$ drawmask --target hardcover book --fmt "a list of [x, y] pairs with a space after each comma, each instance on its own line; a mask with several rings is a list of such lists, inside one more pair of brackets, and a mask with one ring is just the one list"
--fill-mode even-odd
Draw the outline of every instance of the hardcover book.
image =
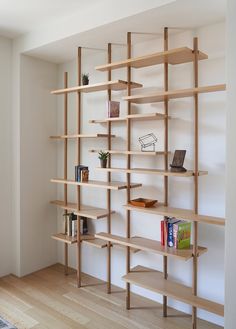
[[174, 236], [173, 225], [177, 223], [179, 220], [175, 218], [169, 218], [167, 224], [168, 231], [167, 240], [167, 246], [169, 247], [173, 247], [174, 245]]
[[191, 223], [189, 222], [183, 221], [179, 221], [173, 225], [174, 243], [175, 248], [178, 249], [186, 249], [190, 248], [191, 230]]

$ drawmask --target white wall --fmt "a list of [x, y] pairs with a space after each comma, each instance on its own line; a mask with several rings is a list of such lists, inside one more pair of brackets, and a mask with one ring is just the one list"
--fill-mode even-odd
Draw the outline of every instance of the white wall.
[[[209, 171], [209, 175], [200, 178], [199, 213], [224, 217], [225, 179], [225, 93], [216, 93], [200, 96], [200, 120], [199, 124], [200, 134], [200, 169]], [[224, 228], [201, 224], [199, 230], [200, 245], [210, 248], [208, 252], [199, 259], [199, 294], [203, 297], [224, 303]], [[200, 63], [199, 85], [206, 85], [225, 83], [225, 23], [220, 23], [200, 29], [197, 33], [200, 38], [199, 44], [201, 49], [209, 54], [209, 60]], [[193, 168], [193, 100], [189, 98], [170, 102], [170, 113], [173, 118], [170, 122], [170, 151], [181, 148], [187, 150], [186, 168]], [[83, 95], [83, 133], [106, 131], [104, 127], [88, 124], [89, 119], [102, 118], [106, 116], [106, 92]], [[193, 207], [193, 181], [189, 179], [171, 178], [169, 201], [172, 206], [188, 208]], [[101, 250], [87, 246], [83, 246], [83, 252], [82, 271], [106, 280], [106, 250]], [[160, 223], [161, 217], [153, 216], [145, 216], [139, 213], [132, 213], [132, 234], [160, 240]], [[132, 182], [143, 182], [143, 187], [132, 191], [132, 197], [141, 196], [163, 200], [163, 179], [157, 176], [145, 175], [132, 175]], [[91, 179], [106, 179], [104, 174], [94, 170], [99, 164], [96, 155], [87, 152], [91, 148], [105, 148], [104, 141], [98, 140], [82, 140], [82, 164], [89, 165]], [[112, 218], [112, 233], [116, 234], [125, 235], [125, 212], [122, 206], [125, 202], [126, 196], [125, 191], [112, 192], [112, 209], [117, 212]], [[163, 122], [137, 122], [133, 125], [132, 144], [132, 149], [140, 149], [137, 140], [139, 136], [149, 132], [154, 132], [159, 138], [157, 149], [163, 150]], [[163, 89], [163, 67], [155, 67], [134, 71], [133, 80], [144, 83], [145, 89], [153, 89], [154, 85], [159, 89]], [[170, 89], [189, 87], [193, 84], [192, 63], [170, 68]], [[90, 72], [91, 83], [107, 80], [106, 74], [94, 71], [94, 67], [106, 61], [105, 53], [89, 52], [85, 50], [83, 61], [83, 72]], [[185, 263], [180, 261], [169, 259], [169, 270], [172, 276], [186, 284], [191, 285], [192, 266], [191, 261]], [[125, 273], [125, 251], [113, 249], [112, 254], [112, 282], [119, 286], [125, 286], [120, 277]], [[82, 201], [87, 204], [106, 207], [106, 191], [90, 188], [83, 188], [82, 195]], [[132, 265], [139, 264], [162, 270], [162, 256], [141, 252], [132, 256]], [[133, 55], [140, 55], [154, 51], [162, 50], [162, 39], [137, 44], [133, 51]], [[76, 85], [76, 61], [60, 65], [59, 74], [59, 87], [62, 86], [63, 71], [69, 71], [69, 86]], [[162, 158], [145, 158], [133, 157], [132, 167], [141, 167], [160, 168], [163, 164]], [[193, 31], [176, 35], [170, 42], [170, 48], [181, 46], [192, 46]], [[112, 149], [125, 149], [125, 132], [123, 124], [115, 124], [113, 131], [119, 138], [113, 142]], [[75, 132], [76, 95], [69, 95], [69, 133]], [[134, 112], [163, 112], [163, 103], [132, 107]], [[69, 141], [69, 177], [74, 178], [75, 150], [74, 141]], [[63, 104], [62, 97], [58, 97], [58, 134], [63, 133]], [[106, 220], [96, 221], [90, 221], [90, 232], [97, 232], [106, 230]], [[199, 311], [199, 316], [219, 324], [224, 323], [221, 318], [203, 311]], [[58, 176], [62, 177], [63, 146], [58, 144]], [[112, 56], [114, 61], [125, 57], [125, 49], [116, 46]], [[118, 167], [126, 166], [125, 158], [121, 156], [113, 156], [112, 165]], [[160, 301], [161, 297], [136, 287], [132, 287], [133, 291], [144, 294], [148, 297]], [[170, 305], [190, 313], [190, 307], [175, 301], [169, 301]], [[70, 265], [76, 267], [75, 247], [70, 247]], [[111, 73], [113, 78], [125, 78], [125, 69]], [[63, 263], [63, 245], [58, 242], [58, 260]], [[58, 210], [58, 231], [63, 227], [62, 212]], [[70, 201], [76, 201], [75, 189], [70, 186], [69, 191]], [[113, 180], [125, 180], [125, 174], [112, 174]], [[113, 100], [120, 99], [126, 92], [117, 93], [113, 92]], [[121, 101], [121, 116], [126, 110], [126, 103]], [[58, 186], [58, 196], [62, 198], [63, 187]]]
[[55, 98], [50, 95], [50, 91], [54, 88], [57, 80], [57, 65], [25, 56], [21, 56], [21, 64], [20, 68], [21, 72], [20, 85], [21, 96], [20, 105], [20, 219], [20, 224], [17, 233], [19, 237], [20, 245], [20, 251], [17, 257], [20, 257], [18, 273], [21, 276], [50, 265], [56, 263], [56, 250], [55, 245], [50, 237], [51, 233], [55, 232], [56, 226], [56, 213], [54, 208], [49, 205], [49, 202], [55, 193], [55, 187], [50, 183], [50, 179], [56, 171], [56, 149], [49, 139], [49, 137], [56, 123], [56, 113], [54, 110], [56, 106]]
[[11, 67], [12, 45], [11, 41], [0, 36], [0, 97], [1, 101], [0, 116], [0, 148], [1, 152], [0, 171], [1, 190], [0, 193], [0, 213], [1, 211], [0, 227], [0, 277], [7, 274], [12, 271], [14, 243], [13, 234], [12, 205], [11, 193], [12, 191], [12, 182], [11, 161], [12, 157], [11, 150], [11, 87]]
[[236, 301], [236, 286], [235, 281], [236, 273], [235, 250], [235, 239], [236, 223], [235, 219], [236, 207], [235, 199], [236, 191], [236, 179], [235, 170], [236, 166], [235, 145], [235, 139], [236, 137], [235, 132], [236, 114], [235, 110], [236, 98], [236, 66], [235, 62], [236, 54], [235, 40], [236, 24], [235, 18], [236, 6], [236, 2], [233, 0], [228, 0], [227, 21], [227, 152], [226, 183], [226, 216], [227, 220], [226, 225], [226, 245], [225, 256], [226, 260], [225, 271], [225, 280], [226, 284], [225, 291], [225, 329], [235, 329], [236, 315], [235, 309]]

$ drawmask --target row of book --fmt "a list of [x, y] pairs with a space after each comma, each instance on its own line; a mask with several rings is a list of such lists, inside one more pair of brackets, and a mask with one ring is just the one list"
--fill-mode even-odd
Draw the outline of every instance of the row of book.
[[[77, 215], [76, 215], [73, 213], [69, 213], [64, 215], [67, 219], [67, 226], [66, 224], [67, 230], [67, 236], [69, 236], [73, 237], [77, 236]], [[87, 218], [85, 217], [80, 217], [80, 233], [83, 234], [83, 235], [88, 233], [88, 225]]]
[[81, 165], [77, 165], [76, 167], [75, 165], [75, 181], [80, 182], [87, 182], [89, 177], [89, 173], [88, 166]]
[[177, 249], [186, 249], [190, 248], [191, 232], [191, 222], [183, 221], [184, 220], [179, 220], [173, 217], [165, 217], [165, 219], [161, 221], [161, 245], [169, 247], [173, 247]]

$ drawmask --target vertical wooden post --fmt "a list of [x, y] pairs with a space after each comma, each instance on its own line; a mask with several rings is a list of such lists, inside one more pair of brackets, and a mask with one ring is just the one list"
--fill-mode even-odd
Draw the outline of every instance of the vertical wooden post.
[[[77, 216], [77, 286], [81, 288], [81, 243], [80, 224], [80, 216]], [[77, 100], [77, 133], [80, 134], [81, 132], [81, 94], [79, 91], [77, 94], [78, 99]], [[77, 57], [78, 63], [78, 84], [80, 87], [81, 83], [81, 47], [79, 47], [78, 50], [78, 59]], [[81, 160], [81, 151], [80, 138], [78, 138], [77, 143], [77, 165], [79, 165]], [[81, 191], [80, 186], [77, 186], [77, 209], [80, 210], [81, 195]]]
[[[64, 134], [67, 135], [68, 133], [68, 95], [66, 92], [64, 95]], [[64, 179], [67, 180], [67, 149], [68, 143], [67, 139], [64, 139]], [[64, 245], [64, 249], [65, 269], [65, 275], [68, 275], [68, 245], [66, 242]], [[68, 86], [68, 73], [66, 72], [64, 72], [64, 88], [67, 88]], [[64, 184], [64, 204], [67, 204], [67, 184]], [[67, 216], [65, 216], [65, 230], [65, 234], [67, 231]], [[64, 213], [65, 215], [67, 214], [67, 210], [65, 210]]]
[[[108, 242], [107, 249], [107, 293], [110, 294], [111, 292], [111, 244], [112, 243]], [[107, 223], [107, 231], [110, 235], [111, 231], [111, 190], [107, 190], [107, 208], [108, 212]], [[108, 150], [111, 150], [111, 123], [112, 122], [108, 121], [107, 126], [107, 131], [108, 135], [107, 146]], [[112, 51], [112, 46], [110, 42], [108, 45], [108, 54], [107, 52], [108, 59], [108, 63], [111, 63]], [[112, 90], [108, 89], [108, 101], [111, 101], [111, 91]], [[109, 155], [108, 162], [108, 168], [112, 167], [111, 166], [111, 155]], [[110, 182], [111, 180], [111, 172], [108, 172], [107, 177], [107, 181]], [[111, 70], [109, 70], [108, 73], [108, 81], [111, 81]]]
[[[198, 180], [199, 176], [198, 175], [199, 171], [198, 164], [198, 94], [195, 94], [194, 99], [194, 141], [195, 145], [194, 154], [194, 210], [197, 215], [198, 212]], [[198, 223], [194, 221], [194, 230], [193, 253], [193, 295], [197, 295], [198, 268]], [[198, 38], [194, 38], [193, 44], [194, 52], [194, 87], [198, 87]], [[195, 329], [197, 328], [197, 308], [193, 306], [192, 311], [192, 328]]]
[[[130, 119], [127, 119], [127, 151], [130, 151], [131, 143], [131, 123]], [[127, 67], [127, 95], [130, 96], [131, 94], [131, 67]], [[127, 32], [127, 58], [131, 58], [131, 32]], [[126, 282], [126, 308], [130, 310], [130, 284]], [[126, 211], [127, 215], [126, 232], [126, 237], [130, 239], [130, 215], [131, 215], [129, 210]], [[127, 173], [127, 204], [129, 203], [131, 195], [130, 190], [130, 173]], [[127, 247], [126, 264], [126, 272], [129, 273], [130, 271], [130, 247]], [[127, 169], [130, 169], [131, 163], [131, 157], [129, 153], [127, 156]], [[127, 115], [131, 114], [131, 104], [132, 103], [128, 102], [127, 107]]]
[[[164, 125], [164, 149], [165, 153], [164, 160], [164, 165], [166, 172], [168, 169], [168, 99], [165, 99], [164, 104], [164, 113], [166, 117], [165, 116]], [[168, 206], [168, 176], [164, 176], [164, 202], [165, 206]], [[164, 90], [168, 92], [168, 62], [164, 62]], [[168, 273], [168, 260], [167, 256], [163, 256], [163, 274], [165, 279], [167, 279]], [[166, 26], [164, 29], [164, 51], [168, 51], [168, 29]], [[163, 296], [163, 316], [167, 318], [167, 296]]]

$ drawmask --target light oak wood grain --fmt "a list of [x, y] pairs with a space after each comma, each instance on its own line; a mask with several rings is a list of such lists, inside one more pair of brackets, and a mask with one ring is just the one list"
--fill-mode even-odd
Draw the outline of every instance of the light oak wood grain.
[[[94, 69], [101, 71], [105, 71], [117, 69], [125, 67], [139, 68], [166, 63], [174, 65], [179, 64], [191, 62], [194, 60], [193, 50], [187, 47], [181, 47], [183, 48], [178, 48], [146, 55], [134, 58], [130, 58], [125, 60], [108, 64], [98, 66]], [[199, 60], [207, 59], [209, 57], [205, 54], [199, 51]]]
[[205, 215], [195, 214], [193, 210], [184, 209], [178, 208], [173, 208], [169, 206], [164, 206], [163, 204], [159, 204], [149, 208], [137, 207], [130, 204], [123, 206], [127, 209], [134, 211], [146, 213], [156, 215], [174, 217], [181, 219], [192, 221], [197, 221], [201, 223], [204, 223], [218, 225], [224, 226], [225, 224], [225, 219], [220, 217], [210, 216]]
[[[159, 151], [151, 152], [153, 151], [147, 152], [139, 151], [135, 151], [117, 150], [104, 150], [104, 152], [109, 152], [110, 154], [127, 155], [131, 155], [148, 156], [155, 156], [164, 155], [167, 153], [163, 151]], [[88, 151], [92, 153], [97, 153], [101, 151], [97, 149], [92, 149]], [[172, 152], [168, 152], [169, 154]]]
[[197, 94], [214, 92], [221, 91], [225, 91], [226, 89], [226, 85], [224, 84], [219, 84], [221, 85], [208, 86], [192, 88], [179, 90], [166, 91], [149, 93], [131, 96], [123, 97], [123, 99], [132, 103], [142, 104], [158, 102], [162, 102], [166, 100], [189, 97], [191, 97]]
[[[170, 248], [162, 246], [160, 242], [158, 241], [153, 240], [145, 238], [139, 237], [133, 236], [135, 237], [127, 238], [123, 237], [112, 234], [104, 233], [106, 232], [103, 232], [95, 234], [95, 237], [98, 238], [115, 243], [128, 247], [136, 248], [140, 250], [156, 253], [162, 255], [169, 256], [181, 259], [186, 261], [187, 260], [191, 259], [193, 255], [193, 251], [192, 246], [188, 249], [180, 249]], [[207, 251], [207, 249], [203, 247], [199, 247], [198, 250], [198, 255], [201, 255]]]
[[183, 302], [193, 306], [197, 308], [203, 309], [221, 316], [224, 316], [224, 306], [206, 299], [196, 296], [192, 295], [192, 289], [176, 282], [172, 281], [171, 279], [165, 280], [162, 273], [158, 271], [152, 270], [141, 266], [137, 266], [131, 270], [131, 272], [124, 276], [123, 275], [123, 280], [127, 282], [131, 283], [172, 298]]
[[[71, 180], [66, 180], [58, 178], [54, 179], [51, 179], [51, 182], [55, 183], [59, 183], [63, 184], [84, 186], [92, 187], [109, 189], [116, 190], [120, 190], [125, 189], [127, 188], [127, 184], [125, 183], [113, 181], [111, 182], [106, 182], [100, 181], [90, 180], [87, 182], [79, 182]], [[132, 188], [141, 187], [142, 185], [143, 184], [135, 183], [131, 183], [130, 188]]]
[[170, 117], [165, 115], [161, 113], [146, 113], [142, 114], [131, 114], [124, 117], [111, 118], [92, 120], [90, 120], [89, 123], [100, 123], [115, 122], [119, 122], [126, 121], [127, 119], [140, 121], [149, 120], [165, 120], [166, 118], [170, 119]]
[[[75, 203], [69, 203], [65, 204], [64, 201], [58, 200], [54, 200], [50, 202], [50, 203], [55, 205], [63, 209], [65, 209], [74, 212], [76, 215], [85, 217], [93, 219], [100, 219], [104, 218], [108, 216], [108, 212], [107, 209], [104, 209], [86, 205], [82, 205], [81, 204], [79, 212], [77, 209], [77, 204]], [[115, 213], [115, 211], [111, 211], [111, 214]]]
[[[103, 168], [97, 167], [96, 169], [101, 171], [118, 172], [132, 173], [143, 174], [151, 174], [165, 176], [187, 177], [191, 177], [194, 176], [194, 171], [190, 170], [188, 170], [185, 172], [172, 172], [169, 170], [156, 169], [136, 168], [129, 169], [123, 168]], [[206, 171], [199, 171], [198, 174], [199, 176], [206, 175], [207, 175], [208, 172]]]
[[[67, 93], [77, 92], [82, 93], [98, 92], [99, 91], [112, 90], [116, 91], [123, 90], [127, 88], [127, 82], [122, 80], [113, 80], [115, 81], [110, 81], [94, 84], [88, 85], [78, 86], [67, 88], [51, 91], [51, 94], [55, 94], [57, 95]], [[133, 82], [131, 84], [131, 88], [143, 87], [142, 86], [142, 84], [141, 84]]]
[[[8, 294], [7, 301], [10, 304], [6, 306], [5, 318], [10, 321], [20, 329], [26, 328], [43, 329], [47, 328], [68, 329], [122, 329], [126, 328], [139, 329], [189, 329], [191, 326], [191, 316], [185, 314], [168, 307], [168, 314], [171, 316], [167, 318], [162, 318], [162, 308], [160, 304], [137, 295], [131, 293], [132, 302], [134, 306], [131, 311], [125, 310], [125, 291], [118, 287], [112, 286], [113, 294], [107, 295], [105, 282], [82, 273], [82, 279], [83, 287], [78, 290], [76, 279], [76, 271], [69, 269], [70, 275], [64, 277], [64, 266], [58, 264], [29, 275], [20, 279], [13, 276], [8, 276], [0, 279], [0, 297], [3, 301]], [[198, 329], [221, 329], [223, 328], [199, 319], [198, 320]], [[13, 311], [17, 308], [17, 312]]]

